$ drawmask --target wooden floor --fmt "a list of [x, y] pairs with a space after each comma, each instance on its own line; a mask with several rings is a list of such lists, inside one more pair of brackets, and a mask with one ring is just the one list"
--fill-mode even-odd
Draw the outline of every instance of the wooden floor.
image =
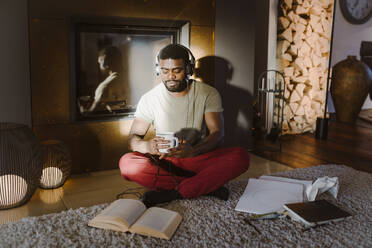
[[342, 164], [350, 166], [356, 169], [372, 173], [372, 123], [359, 119], [355, 125], [352, 125], [338, 122], [333, 119], [329, 121], [328, 132], [328, 138], [325, 140], [320, 140], [315, 138], [314, 134], [309, 133], [300, 135], [286, 135], [282, 137], [282, 148], [281, 152], [274, 152], [260, 149], [253, 151], [253, 153], [271, 160], [279, 162], [295, 168], [299, 168], [322, 164]]

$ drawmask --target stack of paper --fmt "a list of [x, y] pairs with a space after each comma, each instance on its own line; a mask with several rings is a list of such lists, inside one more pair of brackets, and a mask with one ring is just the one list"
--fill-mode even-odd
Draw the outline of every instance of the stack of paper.
[[284, 211], [283, 204], [290, 203], [303, 202], [306, 198], [304, 195], [307, 187], [311, 186], [312, 181], [299, 180], [279, 177], [263, 176], [258, 179], [249, 179], [248, 184], [235, 209], [235, 210], [245, 212], [257, 214], [264, 214], [274, 212], [280, 212]]

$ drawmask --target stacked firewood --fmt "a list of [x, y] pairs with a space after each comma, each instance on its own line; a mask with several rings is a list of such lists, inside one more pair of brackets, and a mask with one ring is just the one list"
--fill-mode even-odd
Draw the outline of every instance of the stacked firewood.
[[331, 37], [333, 12], [333, 0], [279, 0], [279, 12], [277, 52], [277, 60], [285, 78], [285, 99], [283, 129], [283, 134], [295, 134], [315, 131], [316, 119], [324, 114], [325, 101], [326, 95], [326, 88]]

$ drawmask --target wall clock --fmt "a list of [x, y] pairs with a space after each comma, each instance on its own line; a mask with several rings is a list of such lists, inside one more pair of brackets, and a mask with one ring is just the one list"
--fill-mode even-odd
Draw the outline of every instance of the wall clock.
[[362, 24], [368, 21], [370, 18], [372, 14], [372, 0], [340, 0], [340, 5], [341, 11], [343, 15], [347, 21], [353, 24]]

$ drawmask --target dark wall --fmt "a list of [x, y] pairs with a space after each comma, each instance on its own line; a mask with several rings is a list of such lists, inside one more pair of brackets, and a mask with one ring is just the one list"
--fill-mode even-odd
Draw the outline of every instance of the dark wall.
[[27, 7], [27, 0], [20, 0], [16, 1], [8, 0], [0, 0], [0, 28], [1, 32], [0, 45], [0, 55], [1, 53], [0, 65], [0, 122], [13, 122], [25, 124], [31, 126], [31, 110], [29, 68], [28, 30]]
[[258, 45], [255, 40], [256, 25], [255, 2], [261, 1], [251, 1], [241, 0], [230, 2], [232, 1], [216, 0], [215, 49], [215, 85], [222, 95], [224, 107], [226, 145], [241, 145], [251, 149], [252, 145], [251, 131], [252, 123], [252, 106], [254, 87], [255, 55], [257, 51], [254, 47]]

